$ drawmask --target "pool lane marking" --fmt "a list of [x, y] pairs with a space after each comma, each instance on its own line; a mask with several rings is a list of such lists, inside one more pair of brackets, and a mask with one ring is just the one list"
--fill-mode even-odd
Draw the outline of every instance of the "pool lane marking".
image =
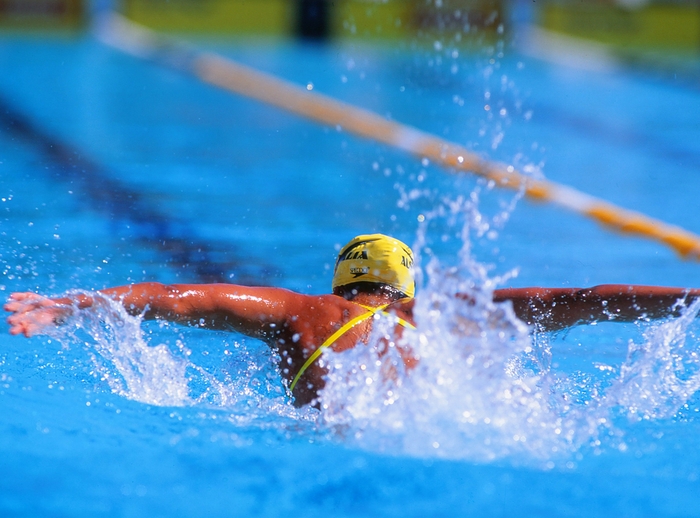
[[[120, 226], [129, 229], [129, 237], [138, 239], [143, 244], [167, 255], [169, 265], [186, 277], [190, 275], [201, 282], [230, 282], [229, 274], [234, 273], [236, 282], [268, 284], [270, 276], [277, 272], [270, 267], [262, 266], [251, 271], [249, 261], [243, 262], [232, 259], [233, 254], [229, 248], [223, 251], [214, 249], [211, 245], [198, 238], [188, 222], [168, 217], [145, 202], [142, 191], [133, 190], [108, 174], [102, 166], [88, 158], [84, 154], [41, 129], [25, 114], [16, 109], [6, 100], [0, 97], [0, 130], [20, 138], [37, 148], [54, 168], [33, 168], [34, 171], [45, 171], [53, 179], [59, 179], [70, 183], [73, 189], [80, 188], [87, 196], [79, 198], [89, 202], [92, 207], [105, 215], [113, 228]], [[214, 255], [222, 255], [231, 259], [216, 262]]]
[[564, 185], [523, 175], [512, 166], [483, 159], [466, 148], [415, 128], [388, 120], [373, 112], [343, 102], [209, 52], [201, 52], [168, 39], [117, 14], [108, 14], [100, 18], [94, 27], [95, 35], [106, 44], [131, 54], [193, 75], [208, 84], [266, 103], [307, 118], [398, 148], [421, 158], [427, 158], [453, 172], [471, 172], [494, 182], [496, 186], [522, 191], [532, 200], [555, 204], [593, 220], [607, 228], [621, 233], [650, 239], [668, 246], [684, 258], [700, 260], [700, 237], [682, 228], [662, 222], [638, 212], [622, 208]]

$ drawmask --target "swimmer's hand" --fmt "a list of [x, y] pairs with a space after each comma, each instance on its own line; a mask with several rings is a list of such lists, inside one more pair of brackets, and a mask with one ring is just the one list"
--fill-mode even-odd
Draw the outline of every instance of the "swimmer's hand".
[[5, 311], [12, 313], [6, 320], [10, 327], [9, 334], [14, 335], [24, 334], [27, 338], [39, 333], [49, 326], [59, 325], [73, 312], [69, 300], [55, 300], [30, 292], [26, 293], [15, 293], [11, 294], [8, 301], [4, 306]]

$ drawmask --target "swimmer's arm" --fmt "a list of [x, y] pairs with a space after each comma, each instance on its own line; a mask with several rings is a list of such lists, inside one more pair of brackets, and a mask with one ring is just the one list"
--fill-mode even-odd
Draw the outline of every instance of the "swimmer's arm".
[[29, 337], [42, 332], [45, 328], [60, 324], [72, 311], [73, 300], [67, 298], [53, 299], [33, 293], [14, 293], [9, 296], [8, 300], [4, 306], [4, 310], [10, 312], [7, 320], [10, 335], [22, 335]]
[[211, 329], [234, 330], [250, 336], [264, 338], [276, 328], [285, 324], [296, 299], [303, 296], [285, 289], [264, 287], [252, 287], [229, 284], [179, 284], [141, 283], [132, 285], [100, 290], [101, 293], [117, 300], [132, 314], [141, 314], [147, 319], [161, 319]]
[[[212, 329], [232, 329], [247, 335], [263, 338], [270, 334], [275, 327], [286, 324], [290, 314], [300, 305], [301, 295], [283, 289], [248, 287], [224, 284], [180, 284], [168, 285], [157, 283], [140, 283], [100, 290], [98, 292], [118, 301], [133, 315], [142, 315], [147, 319], [160, 319]], [[75, 308], [84, 309], [93, 306], [95, 300], [88, 294], [78, 294], [57, 298], [48, 298], [32, 293], [13, 293], [5, 306], [5, 310], [11, 313], [7, 320], [12, 334], [23, 334], [28, 337], [38, 333], [48, 326], [60, 324]]]
[[650, 286], [626, 285], [602, 285], [589, 288], [511, 288], [494, 291], [494, 301], [499, 302], [507, 300], [512, 301], [515, 314], [522, 320], [543, 330], [557, 330], [581, 324], [605, 321], [632, 322], [641, 319], [655, 319], [678, 315], [682, 309], [700, 296], [700, 290], [692, 289]]

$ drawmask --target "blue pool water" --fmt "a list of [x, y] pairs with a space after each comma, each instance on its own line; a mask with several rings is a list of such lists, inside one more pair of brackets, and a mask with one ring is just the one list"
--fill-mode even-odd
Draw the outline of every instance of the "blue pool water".
[[[470, 315], [450, 301], [449, 293], [476, 284], [571, 286], [624, 283], [698, 286], [698, 263], [684, 262], [659, 244], [613, 234], [582, 218], [452, 174], [385, 147], [208, 87], [188, 77], [121, 54], [87, 37], [42, 39], [5, 36], [0, 41], [0, 214], [0, 290], [54, 294], [139, 281], [204, 282], [215, 280], [276, 285], [311, 293], [327, 292], [336, 248], [356, 234], [382, 230], [417, 246], [423, 275], [418, 316], [426, 340], [413, 337], [425, 363], [388, 397], [362, 385], [376, 373], [358, 375], [354, 366], [374, 364], [367, 350], [334, 356], [327, 397], [333, 410], [323, 414], [289, 405], [276, 372], [274, 356], [260, 344], [237, 335], [140, 322], [106, 303], [47, 336], [31, 338], [0, 336], [0, 511], [10, 516], [700, 516], [700, 425], [697, 308], [670, 322], [584, 326], [559, 335], [535, 335], [486, 302]], [[421, 49], [355, 45], [321, 47], [284, 42], [199, 41], [200, 46], [468, 146], [476, 152], [700, 233], [696, 199], [700, 184], [700, 94], [680, 79], [662, 78], [623, 68], [601, 71], [555, 66], [506, 46], [469, 52], [447, 41]], [[465, 315], [484, 327], [482, 339], [465, 342], [452, 328]], [[429, 295], [440, 301], [440, 314], [421, 308]]]

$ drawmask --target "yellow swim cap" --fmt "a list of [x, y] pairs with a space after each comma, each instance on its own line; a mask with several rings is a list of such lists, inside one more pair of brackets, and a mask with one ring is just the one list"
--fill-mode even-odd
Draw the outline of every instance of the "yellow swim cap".
[[413, 254], [410, 248], [399, 240], [380, 234], [357, 236], [341, 249], [336, 262], [332, 285], [333, 289], [359, 282], [367, 282], [388, 285], [400, 291], [409, 297], [413, 297], [415, 292], [415, 283], [412, 272]]

